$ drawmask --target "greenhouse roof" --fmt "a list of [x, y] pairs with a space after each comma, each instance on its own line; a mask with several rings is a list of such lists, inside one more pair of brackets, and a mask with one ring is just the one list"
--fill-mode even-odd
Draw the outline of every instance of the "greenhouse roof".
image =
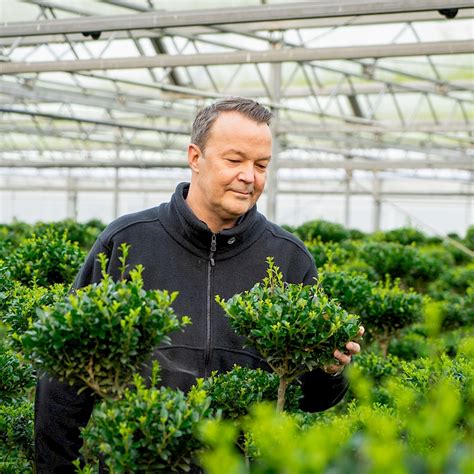
[[188, 142], [191, 122], [197, 109], [217, 98], [232, 95], [250, 96], [273, 109], [276, 165], [270, 176], [275, 182], [278, 169], [326, 169], [379, 171], [390, 170], [451, 169], [470, 174], [474, 173], [473, 144], [474, 97], [473, 70], [473, 3], [465, 1], [392, 1], [364, 2], [359, 0], [295, 2], [260, 1], [151, 1], [111, 0], [97, 1], [11, 0], [1, 2], [0, 55], [1, 168], [90, 167], [186, 168], [185, 149]]

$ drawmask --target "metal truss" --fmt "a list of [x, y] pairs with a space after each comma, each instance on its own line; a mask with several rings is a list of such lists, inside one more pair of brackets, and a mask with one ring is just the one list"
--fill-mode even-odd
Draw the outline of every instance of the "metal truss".
[[[273, 110], [274, 158], [270, 173], [267, 214], [271, 219], [276, 213], [276, 197], [279, 192], [290, 192], [296, 182], [281, 183], [278, 170], [337, 169], [345, 171], [348, 190], [353, 171], [366, 170], [376, 173], [399, 169], [458, 169], [473, 173], [474, 89], [472, 78], [473, 29], [474, 7], [472, 2], [448, 0], [362, 2], [358, 0], [258, 4], [227, 8], [216, 1], [215, 8], [178, 11], [159, 10], [159, 1], [92, 0], [85, 6], [54, 0], [21, 0], [32, 11], [29, 19], [0, 23], [0, 168], [100, 167], [121, 168], [185, 168], [184, 152], [195, 111], [211, 99], [232, 95], [252, 96]], [[442, 28], [441, 39], [433, 40], [433, 31]]]

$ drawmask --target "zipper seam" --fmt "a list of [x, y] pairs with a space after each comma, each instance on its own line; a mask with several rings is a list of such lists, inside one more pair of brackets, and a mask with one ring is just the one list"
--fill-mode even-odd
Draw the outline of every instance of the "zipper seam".
[[207, 300], [206, 323], [206, 346], [204, 370], [204, 376], [207, 377], [209, 376], [209, 366], [211, 346], [211, 304], [212, 306], [211, 297], [211, 287], [212, 269], [215, 265], [214, 256], [216, 249], [216, 234], [213, 233], [211, 239], [211, 245], [209, 257], [208, 270], [207, 293]]

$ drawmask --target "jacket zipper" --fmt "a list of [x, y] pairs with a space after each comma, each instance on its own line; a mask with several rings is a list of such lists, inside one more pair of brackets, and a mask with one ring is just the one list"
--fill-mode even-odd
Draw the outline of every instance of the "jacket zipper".
[[204, 367], [205, 377], [209, 377], [209, 365], [211, 345], [211, 309], [212, 305], [211, 282], [212, 270], [215, 265], [214, 255], [216, 251], [216, 234], [213, 233], [211, 239], [211, 244], [209, 258], [208, 270], [207, 293], [207, 303], [206, 326], [206, 344], [205, 359], [205, 363]]

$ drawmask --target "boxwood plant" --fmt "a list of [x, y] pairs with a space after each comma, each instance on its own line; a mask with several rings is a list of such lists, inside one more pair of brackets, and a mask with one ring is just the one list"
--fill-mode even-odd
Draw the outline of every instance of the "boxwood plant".
[[153, 348], [161, 342], [167, 342], [169, 333], [185, 326], [191, 322], [185, 315], [180, 321], [171, 306], [178, 293], [174, 292], [144, 289], [142, 275], [143, 267], [139, 265], [130, 271], [129, 276], [125, 279], [126, 260], [129, 246], [122, 244], [121, 268], [122, 278], [115, 282], [106, 271], [107, 259], [103, 254], [99, 255], [102, 271], [102, 280], [98, 283], [79, 289], [64, 300], [57, 303], [52, 309], [46, 307], [41, 311], [37, 320], [22, 338], [25, 351], [36, 364], [62, 381], [89, 387], [102, 397], [117, 397], [131, 380], [132, 376], [151, 353]]
[[[279, 379], [277, 374], [260, 369], [253, 369], [246, 367], [242, 367], [235, 365], [232, 370], [225, 373], [219, 374], [216, 371], [212, 373], [210, 377], [206, 378], [202, 386], [211, 399], [211, 407], [221, 412], [224, 418], [236, 419], [247, 414], [251, 405], [258, 402], [276, 400], [278, 395]], [[288, 384], [285, 400], [285, 410], [290, 411], [296, 411], [299, 407], [299, 402], [302, 397], [302, 391], [301, 387], [298, 383]]]
[[155, 388], [158, 381], [158, 365], [155, 361], [153, 366], [150, 389], [146, 386], [142, 378], [135, 373], [132, 387], [125, 389], [121, 400], [106, 399], [94, 410], [91, 422], [81, 434], [85, 441], [83, 449], [86, 459], [97, 459], [100, 455], [111, 473], [120, 473], [185, 472], [190, 470], [191, 463], [195, 455], [204, 445], [195, 434], [197, 426], [201, 420], [211, 416], [210, 401], [202, 387], [202, 380], [186, 394], [179, 390], [174, 390], [168, 387]]
[[267, 276], [250, 290], [235, 295], [226, 301], [217, 295], [216, 300], [225, 311], [232, 327], [240, 335], [247, 339], [247, 343], [257, 349], [280, 379], [278, 392], [277, 409], [281, 412], [284, 407], [287, 384], [309, 370], [334, 363], [334, 349], [345, 350], [345, 344], [357, 336], [359, 328], [359, 320], [357, 316], [346, 312], [334, 301], [329, 299], [318, 285], [289, 284], [284, 282], [282, 274], [271, 257], [267, 257], [268, 267]]
[[70, 284], [80, 267], [85, 255], [76, 242], [70, 242], [66, 231], [62, 235], [52, 226], [40, 234], [34, 234], [21, 242], [19, 246], [10, 254], [6, 257], [5, 262], [12, 278], [26, 285], [36, 282], [39, 286], [48, 286], [57, 283]]

